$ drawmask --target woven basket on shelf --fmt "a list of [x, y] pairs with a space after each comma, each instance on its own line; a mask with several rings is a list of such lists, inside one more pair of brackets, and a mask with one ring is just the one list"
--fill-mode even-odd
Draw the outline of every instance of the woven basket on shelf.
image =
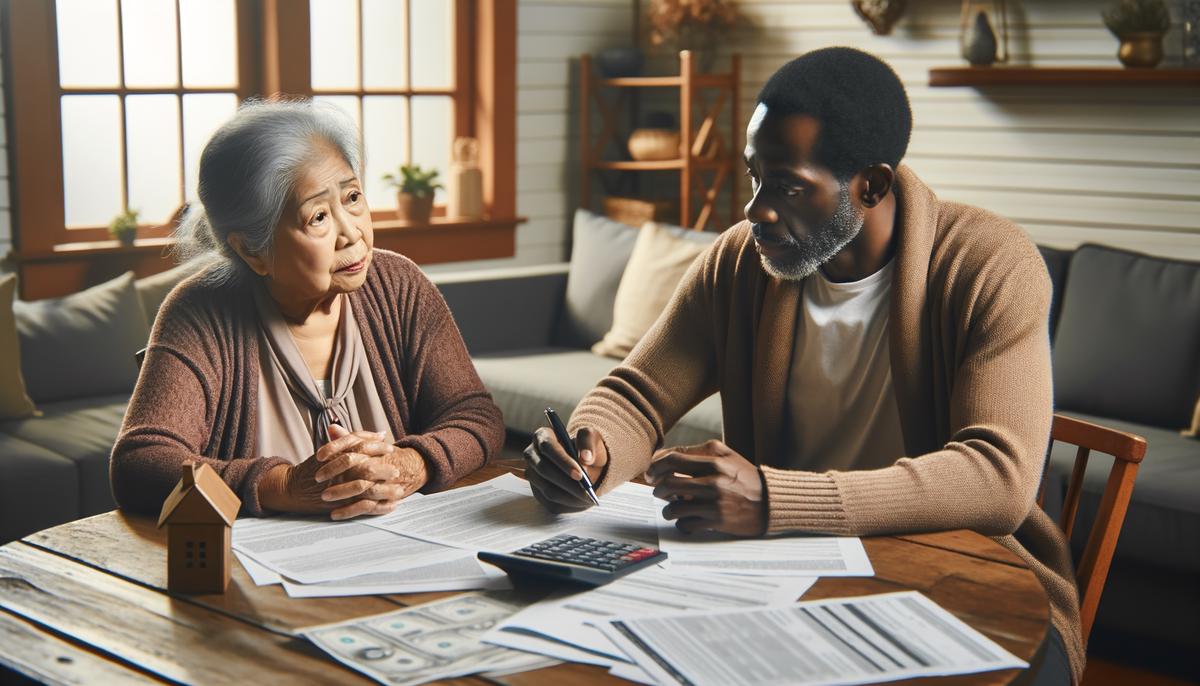
[[627, 144], [631, 157], [637, 161], [649, 161], [670, 160], [679, 158], [681, 137], [678, 131], [669, 129], [647, 128], [635, 129], [631, 134]]
[[646, 221], [668, 221], [671, 213], [671, 202], [662, 200], [654, 201], [629, 197], [609, 196], [604, 198], [603, 203], [604, 215], [610, 219], [630, 226], [641, 227]]

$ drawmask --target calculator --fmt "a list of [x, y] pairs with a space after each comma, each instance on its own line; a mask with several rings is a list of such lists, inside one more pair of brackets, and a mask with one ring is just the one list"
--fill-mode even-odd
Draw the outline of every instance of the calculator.
[[513, 576], [527, 575], [544, 577], [591, 586], [600, 586], [635, 571], [655, 564], [667, 558], [667, 554], [657, 549], [634, 544], [563, 534], [537, 542], [508, 554], [481, 551], [477, 556], [479, 560], [495, 565]]

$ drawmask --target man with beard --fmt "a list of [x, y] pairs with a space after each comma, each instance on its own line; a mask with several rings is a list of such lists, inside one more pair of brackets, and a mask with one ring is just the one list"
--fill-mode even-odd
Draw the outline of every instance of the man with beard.
[[[601, 494], [642, 473], [669, 504], [663, 514], [685, 532], [713, 530], [739, 535], [809, 532], [862, 536], [968, 528], [990, 536], [1021, 557], [1039, 577], [1051, 600], [1053, 629], [1037, 683], [1078, 682], [1083, 664], [1077, 592], [1064, 536], [1035, 502], [1051, 425], [1052, 405], [1048, 315], [1051, 287], [1041, 254], [1017, 225], [980, 209], [939, 200], [902, 161], [911, 134], [911, 112], [902, 84], [884, 62], [854, 49], [832, 48], [809, 53], [784, 66], [764, 85], [747, 131], [745, 162], [754, 190], [743, 222], [725, 232], [690, 268], [666, 310], [630, 355], [585, 397], [568, 423], [582, 463]], [[549, 430], [542, 429], [526, 452], [528, 477], [539, 500], [554, 512], [584, 509], [591, 504], [578, 484], [582, 474]], [[665, 433], [685, 412], [716, 391], [722, 395], [724, 441], [660, 449]]]

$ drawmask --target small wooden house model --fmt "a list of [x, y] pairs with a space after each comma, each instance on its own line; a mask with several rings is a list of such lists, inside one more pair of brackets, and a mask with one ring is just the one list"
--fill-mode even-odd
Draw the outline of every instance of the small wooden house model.
[[240, 500], [208, 464], [184, 464], [181, 480], [165, 501], [158, 522], [158, 527], [167, 526], [168, 538], [168, 590], [183, 593], [224, 593], [230, 579], [231, 529], [241, 505]]

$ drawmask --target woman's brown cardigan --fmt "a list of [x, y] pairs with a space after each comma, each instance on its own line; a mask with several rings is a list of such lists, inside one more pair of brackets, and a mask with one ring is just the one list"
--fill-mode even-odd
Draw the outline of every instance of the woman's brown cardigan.
[[[162, 306], [112, 457], [109, 471], [114, 495], [120, 508], [155, 514], [179, 478], [182, 462], [200, 460], [213, 467], [242, 500], [244, 513], [261, 514], [257, 482], [273, 466], [288, 463], [281, 458], [254, 454], [259, 367], [257, 314], [246, 283], [208, 284], [199, 276], [190, 278], [173, 291]], [[425, 459], [430, 477], [423, 491], [440, 490], [485, 464], [504, 442], [502, 415], [479, 378], [443, 296], [412, 261], [395, 253], [376, 249], [364, 285], [349, 295], [379, 394], [398, 446], [416, 449]]]

